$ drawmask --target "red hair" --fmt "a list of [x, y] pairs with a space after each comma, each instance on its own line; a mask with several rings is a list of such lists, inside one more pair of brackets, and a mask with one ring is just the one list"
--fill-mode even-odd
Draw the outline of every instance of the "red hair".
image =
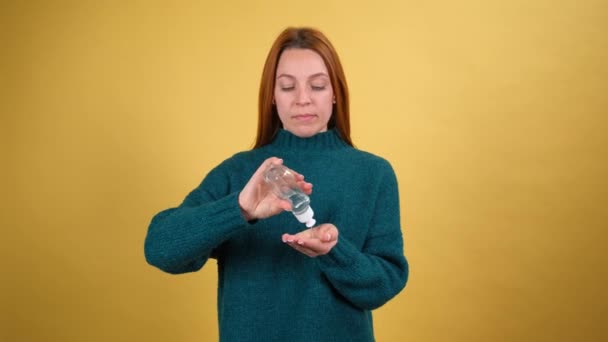
[[336, 129], [342, 139], [351, 146], [353, 145], [350, 135], [349, 106], [349, 98], [346, 80], [339, 58], [333, 46], [323, 33], [315, 29], [303, 27], [305, 28], [287, 28], [277, 37], [268, 54], [264, 67], [260, 85], [258, 109], [258, 124], [257, 135], [254, 148], [266, 145], [272, 142], [282, 125], [275, 106], [273, 105], [276, 71], [279, 59], [284, 50], [292, 48], [312, 50], [319, 54], [327, 67], [336, 102], [333, 109], [332, 115], [328, 123], [328, 129]]

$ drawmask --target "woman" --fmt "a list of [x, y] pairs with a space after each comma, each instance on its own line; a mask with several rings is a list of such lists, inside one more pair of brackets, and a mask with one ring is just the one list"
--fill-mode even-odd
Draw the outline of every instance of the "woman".
[[[371, 310], [379, 307], [402, 290], [408, 278], [409, 268], [403, 253], [397, 181], [392, 168], [386, 160], [354, 148], [350, 137], [348, 92], [344, 73], [334, 48], [321, 32], [308, 28], [289, 28], [280, 34], [270, 50], [263, 72], [259, 100], [259, 120], [256, 144], [252, 150], [236, 154], [213, 169], [196, 189], [191, 192], [180, 206], [157, 213], [151, 222], [145, 244], [145, 254], [148, 262], [166, 272], [177, 274], [199, 270], [210, 257], [218, 260], [218, 306], [220, 341], [374, 341]], [[307, 194], [315, 193], [310, 197], [316, 221], [325, 223], [305, 231], [289, 212], [290, 203], [275, 196], [264, 181], [263, 174], [270, 163], [284, 164], [297, 171], [298, 186]]]

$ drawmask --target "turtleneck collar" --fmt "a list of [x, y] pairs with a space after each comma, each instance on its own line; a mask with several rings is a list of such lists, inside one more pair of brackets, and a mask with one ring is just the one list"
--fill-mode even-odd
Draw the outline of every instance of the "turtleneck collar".
[[284, 129], [280, 129], [272, 142], [269, 146], [283, 148], [307, 150], [322, 150], [343, 148], [349, 146], [340, 137], [338, 133], [335, 129], [331, 129], [324, 132], [318, 133], [313, 136], [306, 138], [299, 137]]

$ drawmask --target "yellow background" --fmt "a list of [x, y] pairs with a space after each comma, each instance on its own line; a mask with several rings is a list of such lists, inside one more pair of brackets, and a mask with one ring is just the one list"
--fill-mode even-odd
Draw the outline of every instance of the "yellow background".
[[608, 4], [605, 0], [415, 1], [240, 1], [3, 1], [0, 6], [1, 180], [1, 341], [216, 341], [216, 267], [213, 261], [198, 273], [178, 276], [166, 275], [144, 263], [143, 242], [149, 221], [156, 212], [179, 203], [211, 168], [234, 153], [251, 147], [256, 127], [256, 100], [262, 65], [273, 39], [287, 25], [310, 25], [325, 31], [340, 53], [351, 89], [353, 138], [358, 147], [390, 159], [400, 181], [402, 220], [411, 275], [407, 289], [375, 313], [377, 341], [606, 341], [607, 296], [604, 283], [608, 266], [605, 253], [607, 212]]

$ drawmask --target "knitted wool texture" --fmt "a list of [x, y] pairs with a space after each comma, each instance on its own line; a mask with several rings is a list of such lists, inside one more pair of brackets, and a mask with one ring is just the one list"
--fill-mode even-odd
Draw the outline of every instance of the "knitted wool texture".
[[[265, 341], [321, 342], [374, 341], [371, 310], [378, 308], [402, 290], [408, 278], [409, 268], [403, 253], [403, 243], [400, 221], [398, 187], [393, 169], [386, 160], [347, 145], [333, 129], [308, 138], [300, 138], [282, 129], [271, 144], [234, 155], [210, 171], [199, 186], [190, 193], [179, 207], [162, 211], [152, 219], [145, 242], [145, 255], [148, 262], [166, 272], [176, 274], [197, 271], [211, 258], [217, 259], [218, 268], [218, 292], [217, 303], [220, 337], [222, 342]], [[285, 165], [304, 175], [313, 186], [311, 201], [317, 223], [333, 223], [339, 230], [338, 243], [328, 254], [314, 258], [303, 255], [282, 242], [282, 233], [294, 234], [307, 228], [287, 212], [251, 223], [243, 219], [238, 202], [238, 194], [265, 159], [275, 156], [283, 159]]]

